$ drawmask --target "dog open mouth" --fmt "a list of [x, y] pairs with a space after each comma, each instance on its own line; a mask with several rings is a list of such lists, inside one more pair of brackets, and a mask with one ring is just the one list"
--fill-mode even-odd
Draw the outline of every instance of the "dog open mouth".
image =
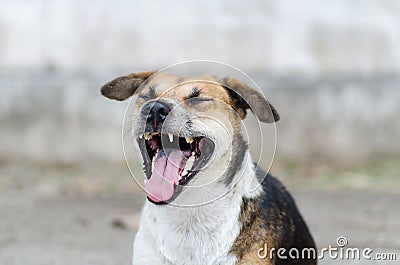
[[213, 153], [215, 145], [212, 140], [204, 136], [190, 137], [182, 137], [175, 135], [156, 132], [148, 132], [140, 135], [138, 139], [139, 146], [143, 157], [145, 174], [147, 178], [145, 188], [148, 198], [154, 202], [168, 202], [174, 197], [174, 193], [179, 193], [182, 189], [176, 187], [181, 187], [187, 185], [193, 178], [206, 164], [210, 159]]

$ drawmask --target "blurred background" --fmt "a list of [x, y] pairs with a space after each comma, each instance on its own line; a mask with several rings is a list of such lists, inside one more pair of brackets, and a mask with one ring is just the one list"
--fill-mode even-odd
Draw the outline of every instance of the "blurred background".
[[[277, 152], [271, 171], [281, 179], [292, 192], [320, 248], [335, 243], [338, 236], [347, 236], [350, 245], [397, 253], [400, 260], [400, 205], [400, 118], [400, 2], [395, 0], [319, 1], [264, 0], [245, 2], [223, 0], [185, 1], [35, 0], [2, 0], [0, 7], [0, 264], [130, 264], [132, 243], [145, 196], [130, 177], [123, 158], [121, 136], [122, 121], [127, 102], [112, 102], [100, 96], [99, 86], [115, 77], [132, 72], [158, 69], [187, 60], [208, 60], [224, 62], [242, 70], [255, 80], [282, 115], [277, 126]], [[361, 262], [322, 260], [319, 264], [366, 264]], [[392, 262], [371, 262], [367, 264], [396, 264]]]

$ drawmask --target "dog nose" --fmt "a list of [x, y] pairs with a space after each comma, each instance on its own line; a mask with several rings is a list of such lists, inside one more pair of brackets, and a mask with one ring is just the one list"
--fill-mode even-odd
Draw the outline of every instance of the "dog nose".
[[155, 128], [158, 123], [162, 123], [166, 118], [170, 110], [169, 106], [165, 103], [158, 101], [154, 102], [149, 102], [144, 105], [141, 112], [145, 116], [147, 116], [147, 121], [153, 123]]

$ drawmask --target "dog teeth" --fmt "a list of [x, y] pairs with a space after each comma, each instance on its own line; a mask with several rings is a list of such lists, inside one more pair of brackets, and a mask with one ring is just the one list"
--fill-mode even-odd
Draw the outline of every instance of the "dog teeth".
[[152, 132], [150, 133], [144, 133], [143, 135], [139, 135], [140, 140], [144, 135], [144, 137], [147, 141], [148, 140], [149, 140], [154, 136], [158, 135], [158, 132]]
[[158, 151], [155, 156], [154, 154], [154, 156], [152, 160], [152, 172], [154, 172], [155, 168], [155, 160], [156, 162], [158, 155]]
[[186, 142], [190, 144], [195, 140], [191, 137], [185, 137]]
[[170, 134], [168, 134], [169, 140], [171, 143], [172, 143], [174, 139], [174, 138], [173, 134], [168, 133]]
[[194, 151], [190, 154], [193, 156], [195, 156], [195, 152]]
[[[192, 168], [192, 167], [195, 159], [192, 155], [187, 161], [185, 165], [184, 172], [186, 171], [186, 172]], [[184, 173], [183, 175], [185, 175]]]
[[154, 161], [157, 160], [160, 152], [159, 153], [159, 148], [153, 158]]
[[143, 134], [140, 134], [139, 137], [139, 139], [142, 139], [143, 138]]

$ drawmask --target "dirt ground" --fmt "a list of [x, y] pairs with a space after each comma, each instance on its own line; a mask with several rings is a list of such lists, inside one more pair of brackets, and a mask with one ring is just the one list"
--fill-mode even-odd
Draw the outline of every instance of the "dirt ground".
[[[133, 183], [124, 170], [116, 171], [112, 169], [86, 170], [71, 168], [24, 166], [14, 164], [0, 167], [0, 265], [7, 265], [72, 265], [109, 265], [130, 264], [132, 243], [139, 222], [140, 212], [145, 196]], [[397, 253], [397, 261], [361, 261], [334, 260], [327, 258], [320, 260], [319, 264], [398, 264], [400, 257], [400, 193], [369, 189], [337, 189], [331, 190], [318, 188], [298, 189], [290, 184], [290, 188], [304, 217], [308, 224], [320, 249], [329, 245], [336, 246], [336, 239], [340, 236], [346, 236], [349, 246], [363, 248], [368, 247], [377, 252]]]

